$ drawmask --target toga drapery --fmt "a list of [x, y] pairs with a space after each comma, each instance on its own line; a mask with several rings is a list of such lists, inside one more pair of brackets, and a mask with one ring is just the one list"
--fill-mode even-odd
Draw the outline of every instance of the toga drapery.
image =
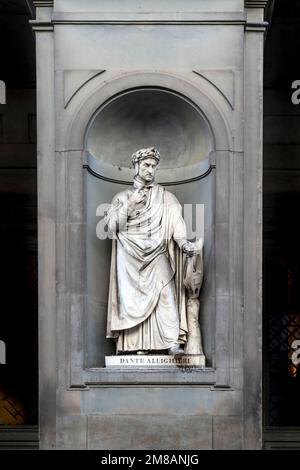
[[146, 203], [138, 206], [134, 212], [128, 215], [127, 208], [128, 195], [138, 187], [139, 182], [135, 181], [133, 187], [116, 195], [107, 214], [106, 221], [110, 231], [113, 235], [108, 307], [107, 337], [117, 339], [117, 351], [158, 350], [167, 349], [177, 343], [186, 343], [187, 329], [185, 291], [183, 283], [183, 254], [181, 248], [186, 241], [186, 227], [182, 215], [182, 208], [175, 196], [156, 183], [141, 188], [147, 193]]

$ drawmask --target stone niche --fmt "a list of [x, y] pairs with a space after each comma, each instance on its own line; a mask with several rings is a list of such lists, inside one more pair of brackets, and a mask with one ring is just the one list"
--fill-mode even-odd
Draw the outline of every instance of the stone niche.
[[[174, 0], [120, 1], [39, 0], [36, 4], [36, 20], [32, 21], [36, 36], [37, 70], [39, 243], [40, 427], [41, 449], [256, 449], [261, 447], [261, 190], [262, 164], [262, 88], [264, 21], [265, 1], [221, 0]], [[109, 203], [115, 194], [130, 184], [133, 176], [128, 166], [130, 155], [139, 148], [153, 145], [159, 148], [162, 158], [156, 180], [175, 194], [181, 203], [193, 213], [198, 205], [203, 205], [204, 223], [198, 228], [188, 223], [189, 238], [204, 236], [205, 281], [201, 291], [201, 326], [207, 363], [205, 368], [174, 367], [148, 370], [104, 368], [104, 357], [113, 353], [113, 343], [105, 337], [111, 241], [96, 237], [96, 228], [104, 216], [98, 206]]]
[[89, 124], [85, 138], [86, 159], [85, 188], [86, 243], [87, 291], [87, 360], [89, 368], [103, 366], [105, 356], [113, 353], [114, 342], [105, 339], [109, 275], [110, 271], [111, 240], [96, 238], [96, 228], [103, 215], [103, 210], [97, 217], [97, 209], [100, 205], [109, 203], [115, 194], [132, 184], [134, 173], [129, 168], [130, 156], [137, 149], [154, 144], [160, 151], [162, 157], [156, 180], [177, 196], [184, 208], [184, 214], [187, 225], [189, 239], [203, 237], [205, 245], [205, 279], [201, 292], [201, 322], [204, 346], [208, 364], [212, 365], [215, 299], [214, 289], [212, 240], [214, 232], [214, 193], [215, 189], [214, 156], [214, 138], [209, 124], [197, 106], [179, 94], [167, 89], [157, 88], [139, 88], [124, 92], [108, 101], [97, 111]]

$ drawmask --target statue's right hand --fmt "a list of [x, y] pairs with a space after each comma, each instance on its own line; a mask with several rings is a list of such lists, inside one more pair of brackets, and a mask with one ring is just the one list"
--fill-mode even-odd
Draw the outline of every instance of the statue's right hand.
[[146, 201], [146, 195], [143, 190], [137, 189], [129, 196], [128, 201], [130, 206], [134, 206], [138, 204], [144, 204]]

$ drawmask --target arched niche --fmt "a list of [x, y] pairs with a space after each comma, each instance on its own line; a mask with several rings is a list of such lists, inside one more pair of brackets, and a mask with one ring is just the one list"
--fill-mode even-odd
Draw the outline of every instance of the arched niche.
[[157, 182], [170, 182], [193, 178], [201, 175], [209, 169], [210, 163], [210, 155], [213, 149], [213, 137], [207, 121], [198, 108], [185, 98], [169, 90], [152, 87], [129, 90], [114, 97], [102, 105], [97, 111], [90, 122], [85, 141], [85, 148], [87, 152], [87, 160], [90, 168], [105, 177], [131, 182], [133, 175], [129, 168], [130, 157], [133, 152], [140, 148], [154, 146], [158, 148], [162, 157], [157, 173]]
[[157, 147], [161, 154], [161, 161], [157, 173], [157, 181], [174, 194], [183, 206], [190, 240], [204, 235], [205, 279], [201, 294], [201, 323], [205, 352], [210, 366], [212, 364], [215, 302], [214, 291], [214, 261], [213, 250], [215, 175], [212, 163], [215, 149], [214, 135], [204, 114], [193, 102], [175, 91], [157, 87], [141, 87], [122, 92], [112, 97], [100, 106], [89, 121], [85, 136], [86, 167], [85, 180], [87, 289], [87, 367], [103, 367], [105, 355], [114, 354], [114, 346], [111, 340], [105, 340], [108, 291], [110, 267], [111, 240], [97, 238], [96, 227], [103, 216], [103, 210], [97, 210], [101, 205], [109, 204], [115, 194], [127, 188], [132, 182], [134, 174], [129, 168], [131, 154], [139, 148], [153, 146]]

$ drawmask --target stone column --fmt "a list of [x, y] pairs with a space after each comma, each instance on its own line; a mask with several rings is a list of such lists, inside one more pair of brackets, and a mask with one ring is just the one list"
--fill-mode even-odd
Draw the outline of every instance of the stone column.
[[36, 35], [37, 77], [37, 114], [38, 118], [37, 135], [37, 161], [38, 183], [38, 268], [39, 290], [39, 409], [43, 411], [40, 414], [40, 448], [50, 449], [55, 447], [56, 435], [56, 276], [55, 211], [56, 192], [55, 183], [55, 127], [54, 64], [53, 25], [51, 24], [52, 2], [40, 2], [35, 2], [36, 10], [36, 19], [31, 22]]
[[262, 130], [263, 110], [263, 69], [264, 35], [266, 25], [264, 21], [264, 8], [268, 1], [246, 1], [247, 13], [247, 21], [245, 35], [245, 90], [244, 95], [245, 115], [244, 146], [245, 150], [244, 165], [244, 285], [244, 427], [244, 449], [260, 449], [262, 444], [262, 160], [263, 138]]

